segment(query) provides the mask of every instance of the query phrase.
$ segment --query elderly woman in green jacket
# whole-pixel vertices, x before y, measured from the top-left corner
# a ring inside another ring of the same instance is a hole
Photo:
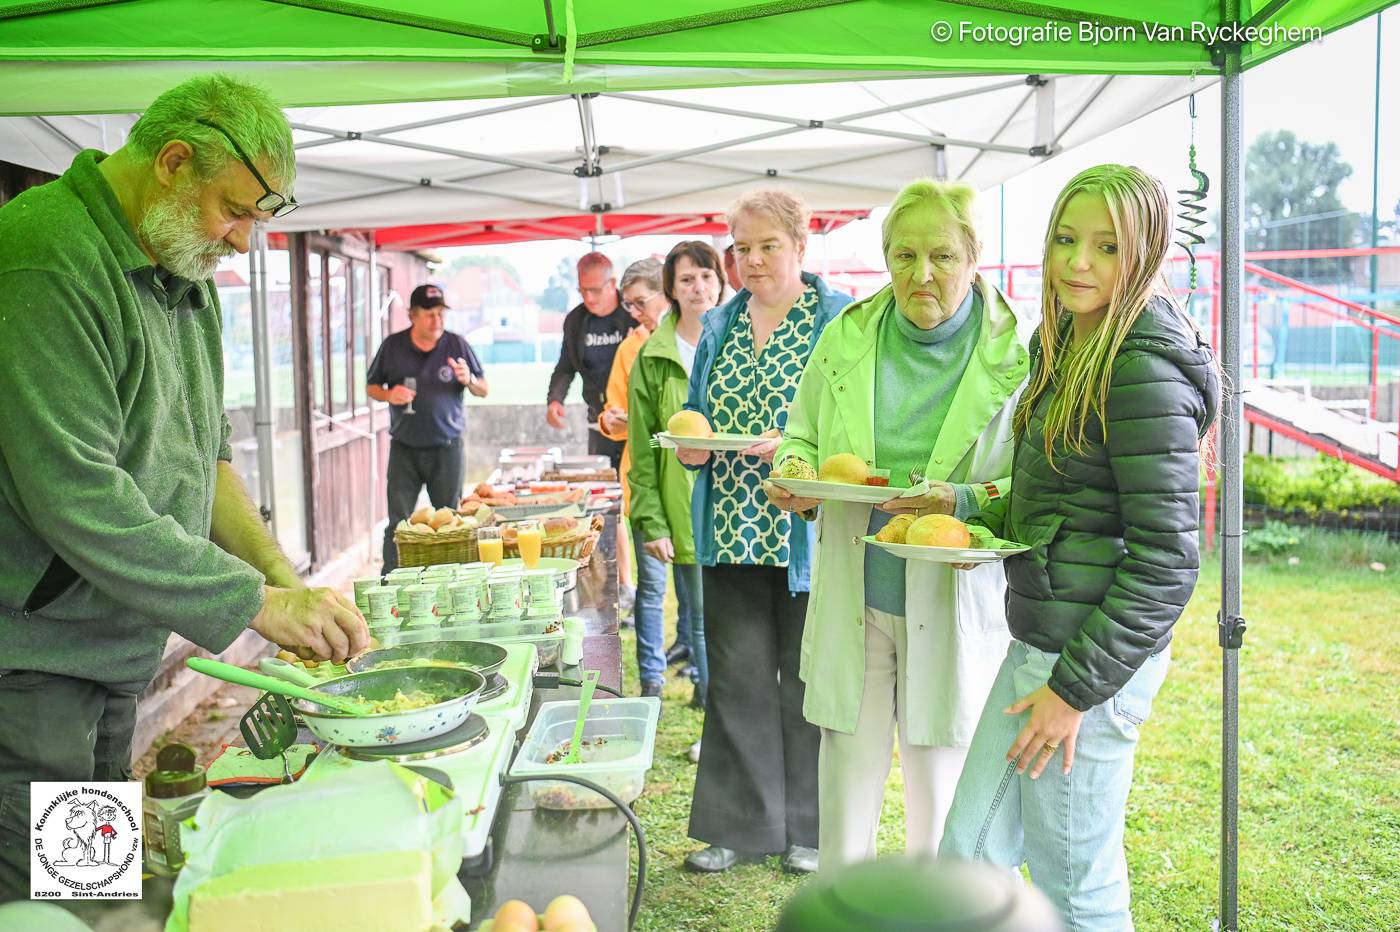
[[[687,241],[677,244],[668,255],[662,269],[662,291],[672,307],[635,358],[628,384],[628,440],[633,456],[628,478],[631,498],[631,518],[648,555],[672,567],[678,606],[678,627],[690,631],[690,657],[698,673],[692,705],[703,709],[708,682],[708,666],[705,652],[702,581],[696,558],[690,508],[695,476],[667,450],[650,448],[651,436],[666,429],[669,419],[684,407],[688,394],[688,384],[700,337],[703,316],[718,303],[723,273],[720,257],[713,247],[703,241]]]
[[[976,272],[980,243],[972,222],[972,189],[920,179],[899,192],[882,227],[882,241],[892,284],[842,312],[822,334],[799,386],[775,462],[796,457],[815,467],[835,453],[849,453],[891,472],[891,495],[920,474],[929,481],[928,494],[872,506],[828,501],[819,505],[817,550],[802,650],[801,676],[806,686],[804,716],[822,729],[819,763],[820,861],[823,871],[872,857],[894,734],[898,732],[906,795],[907,849],[934,854],[977,718],[1009,640],[1003,606],[1004,578],[1000,564],[984,564],[959,575],[950,565],[901,560],[859,540],[878,531],[897,513],[969,515],[1009,491],[1011,416],[1028,367],[1026,345],[1035,323]],[[769,496],[780,508],[807,513],[820,503],[787,495],[770,484]]]

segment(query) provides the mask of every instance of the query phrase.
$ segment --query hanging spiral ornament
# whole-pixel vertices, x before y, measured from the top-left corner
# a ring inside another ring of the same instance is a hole
[[[1193,92],[1189,98],[1189,109],[1191,121],[1191,143],[1189,149],[1189,170],[1195,182],[1195,188],[1177,190],[1182,197],[1177,203],[1180,208],[1178,215],[1179,225],[1175,231],[1183,237],[1177,243],[1186,253],[1190,261],[1189,274],[1189,285],[1191,293],[1188,297],[1188,305],[1198,285],[1198,268],[1194,249],[1204,244],[1205,240],[1198,231],[1207,222],[1205,218],[1206,209],[1205,200],[1209,190],[1209,177],[1197,167],[1194,139],[1196,116],[1195,98]]]

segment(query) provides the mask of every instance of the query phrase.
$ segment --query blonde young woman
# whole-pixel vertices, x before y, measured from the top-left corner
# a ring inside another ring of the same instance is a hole
[[[876,857],[876,833],[897,732],[905,787],[906,848],[935,855],[973,730],[1009,639],[1003,607],[1005,581],[1000,564],[986,564],[960,577],[947,565],[900,559],[860,542],[900,513],[969,515],[1005,493],[1010,482],[1012,414],[1028,369],[1027,344],[1038,318],[1013,304],[976,271],[980,244],[973,220],[973,189],[921,178],[896,194],[882,227],[882,246],[892,283],[869,298],[847,307],[821,336],[792,406],[777,463],[794,456],[815,467],[834,454],[849,453],[891,471],[891,500],[878,507],[830,501],[819,506],[817,555],[803,647],[806,718],[823,729],[819,761],[820,857],[822,871]],[[779,508],[804,511],[818,502],[789,496],[770,484],[768,494]],[[921,472],[931,487],[921,498],[896,498]]]
[[[1217,363],[1207,342],[1177,305],[1162,272],[1173,224],[1169,202],[1160,181],[1136,168],[1105,164],[1080,173],[1060,193],[1049,220],[1043,265],[1043,322],[1032,345],[1032,377],[1016,412],[1013,478],[1010,494],[982,513],[981,522],[1001,536],[1032,545],[1029,552],[1007,560],[1007,618],[1013,638],[977,727],[942,841],[941,854],[989,861],[1011,869],[1027,862],[1034,883],[1052,899],[1072,932],[1131,930],[1129,887],[1123,848],[1124,814],[1138,736],[1167,672],[1172,629],[1195,585],[1198,571],[1198,481],[1201,441],[1217,413],[1219,386]]]

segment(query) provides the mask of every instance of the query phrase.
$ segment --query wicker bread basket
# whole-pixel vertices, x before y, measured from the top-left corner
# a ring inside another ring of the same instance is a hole
[[[398,552],[400,566],[425,566],[449,563],[461,563],[478,562],[477,531],[479,527],[493,525],[496,519],[489,511],[478,512],[484,519],[481,524],[431,532],[422,532],[406,528],[397,528],[394,533],[394,539]]]
[[[570,534],[544,538],[541,547],[541,557],[572,559],[585,565],[601,534],[603,523],[602,518],[596,516],[589,521],[581,522]],[[512,539],[503,543],[505,554],[508,558],[519,557],[518,543]]]
[[[400,566],[424,566],[448,563],[462,563],[477,562],[478,556],[475,527],[465,527],[447,531],[428,533],[402,529],[395,530],[394,539],[398,552]]]

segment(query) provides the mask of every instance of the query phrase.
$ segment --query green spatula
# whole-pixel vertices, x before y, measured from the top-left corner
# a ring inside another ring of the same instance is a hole
[[[290,697],[303,699],[349,715],[363,715],[372,714],[372,707],[368,704],[294,685],[274,677],[246,670],[240,667],[206,658],[190,657],[186,662],[189,667],[197,672],[232,683],[243,685]]]
[[[580,745],[587,715],[591,700],[600,676],[600,670],[588,670],[583,674],[578,715],[568,754],[561,763],[568,764],[576,764],[581,762],[580,751]]]

